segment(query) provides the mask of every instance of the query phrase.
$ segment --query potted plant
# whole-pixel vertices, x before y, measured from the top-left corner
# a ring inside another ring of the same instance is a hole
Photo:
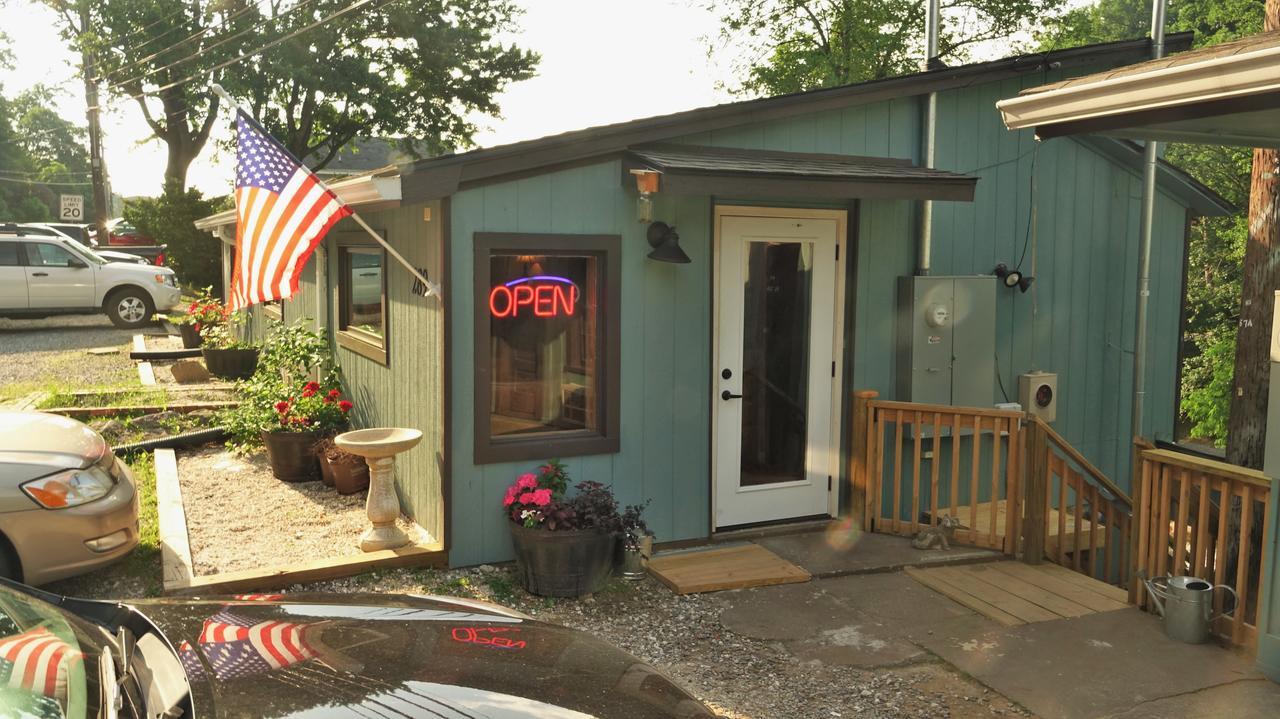
[[[317,444],[317,451],[320,461],[321,478],[326,485],[335,487],[337,492],[344,495],[362,492],[368,488],[370,479],[369,468],[365,460],[338,447],[331,438],[324,438]]]
[[[223,313],[221,321],[211,325],[202,325],[200,331],[202,344],[201,352],[207,368],[211,374],[227,379],[246,379],[252,376],[257,366],[259,350],[256,346],[239,338],[237,328],[245,322],[245,314],[238,312],[233,313]]]
[[[212,295],[212,286],[198,291],[195,298],[189,305],[185,314],[172,319],[173,323],[178,327],[184,347],[188,349],[200,347],[202,343],[201,331],[203,327],[208,327],[221,323],[226,313],[225,308],[219,300]]]
[[[273,475],[278,479],[288,482],[312,481],[321,479],[317,443],[345,428],[353,403],[341,397],[341,392],[336,388],[325,390],[316,382],[308,382],[297,395],[276,402],[274,407],[279,421],[274,427],[262,431],[262,440],[266,446]]]
[[[504,512],[508,518],[516,559],[517,575],[523,587],[532,594],[557,597],[575,597],[596,591],[608,577],[612,568],[619,518],[617,503],[609,487],[590,481],[579,482],[573,497],[566,497],[569,480],[565,467],[555,459],[539,467],[537,472],[524,473],[508,488],[503,501]]]

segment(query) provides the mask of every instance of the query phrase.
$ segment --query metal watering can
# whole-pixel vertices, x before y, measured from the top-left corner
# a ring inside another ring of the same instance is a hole
[[[1199,578],[1187,576],[1166,576],[1152,579],[1143,578],[1144,583],[1163,619],[1165,632],[1169,638],[1188,643],[1203,643],[1208,639],[1213,621],[1236,611],[1239,603],[1238,596],[1230,586],[1213,584]],[[1232,595],[1232,611],[1213,615],[1213,592],[1219,589],[1225,590]]]

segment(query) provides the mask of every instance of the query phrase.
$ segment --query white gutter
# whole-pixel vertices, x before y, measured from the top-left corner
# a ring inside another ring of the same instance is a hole
[[[1257,50],[1126,74],[1102,80],[1083,82],[1040,92],[1034,92],[996,102],[1006,127],[1012,130],[1175,106],[1189,102],[1200,102],[1250,96],[1280,90],[1280,45]]]
[[[398,203],[401,199],[401,175],[393,167],[327,184],[343,203],[354,208],[383,203]],[[197,229],[208,231],[226,243],[234,244],[234,226],[237,218],[235,209],[230,209],[197,220],[193,223]]]

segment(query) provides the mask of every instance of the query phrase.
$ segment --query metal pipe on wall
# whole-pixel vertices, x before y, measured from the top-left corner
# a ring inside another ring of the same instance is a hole
[[[922,276],[930,274],[931,264],[933,200],[924,200],[921,208],[920,231],[917,258],[917,274]],[[925,167],[934,168],[936,153],[937,97],[936,91],[928,94],[923,133],[922,159]],[[938,56],[939,48],[940,10],[940,0],[928,0],[926,12],[926,55],[924,69],[928,70],[932,59]]]
[[[1152,238],[1155,219],[1156,185],[1158,166],[1159,143],[1147,140],[1144,150],[1144,157],[1138,257],[1137,300],[1135,318],[1134,369],[1134,385],[1131,432],[1133,437],[1143,436],[1143,428],[1145,397],[1145,367],[1147,351],[1147,319],[1150,290],[1150,266]],[[1164,29],[1166,14],[1166,0],[1153,0],[1151,31],[1153,60],[1164,56]]]

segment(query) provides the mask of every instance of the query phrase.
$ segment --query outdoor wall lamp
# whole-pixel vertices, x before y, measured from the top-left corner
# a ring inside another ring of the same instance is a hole
[[[691,260],[679,245],[679,235],[675,232],[675,228],[660,221],[651,223],[647,231],[647,240],[654,249],[648,254],[648,258],[663,262],[683,264],[691,263]]]
[[[1015,287],[1019,288],[1022,293],[1026,293],[1029,288],[1034,281],[1034,277],[1026,276],[1016,269],[1012,270],[1008,269],[1006,265],[1002,263],[996,266],[992,273],[998,278],[1001,279],[1005,287],[1011,289]]]
[[[652,194],[659,190],[659,177],[661,173],[653,170],[643,169],[631,169],[630,173],[635,177],[637,189],[639,196],[637,202],[637,218],[639,222],[651,222],[653,211]]]

